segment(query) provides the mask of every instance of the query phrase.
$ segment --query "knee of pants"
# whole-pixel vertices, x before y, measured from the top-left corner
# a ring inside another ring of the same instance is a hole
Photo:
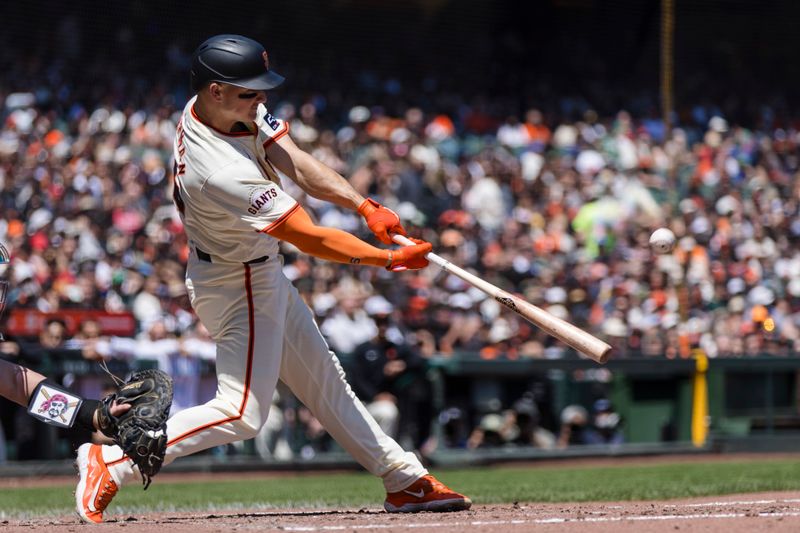
[[[244,409],[240,414],[233,422],[236,427],[236,433],[242,439],[248,439],[256,437],[267,419],[269,410],[269,406],[262,408],[252,397],[246,405]],[[239,405],[234,406],[229,402],[218,397],[217,399],[225,401],[226,404],[233,407],[232,411],[236,413],[240,409]]]
[[[256,406],[252,407],[248,406],[245,410],[240,419],[240,433],[244,439],[256,438],[267,419],[268,409],[262,409]]]

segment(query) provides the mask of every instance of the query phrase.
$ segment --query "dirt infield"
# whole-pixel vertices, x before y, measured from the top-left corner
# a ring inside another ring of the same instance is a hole
[[[437,533],[518,531],[555,532],[686,532],[751,532],[760,531],[779,532],[800,531],[800,491],[735,495],[670,501],[545,504],[476,505],[471,511],[459,513],[424,513],[409,515],[389,515],[377,507],[347,510],[301,510],[261,512],[201,513],[166,513],[119,517],[100,526],[93,526],[91,531],[118,531],[126,533],[164,532],[168,533],[248,531],[350,531],[402,532],[435,529]],[[71,532],[88,531],[75,517],[66,516],[53,519],[9,520],[0,522],[0,531],[9,533],[26,531]]]
[[[540,503],[475,505],[471,511],[459,513],[425,513],[409,515],[389,515],[378,504],[362,509],[311,509],[198,512],[181,512],[114,514],[110,522],[89,528],[96,531],[190,533],[241,531],[357,531],[401,532],[434,530],[438,533],[528,532],[589,532],[598,533],[621,532],[747,532],[760,531],[779,532],[800,531],[800,491],[704,497],[678,500],[587,503]],[[0,520],[0,533],[40,531],[45,532],[85,532],[89,526],[80,523],[76,515],[22,520]],[[257,478],[305,475],[303,473],[252,472],[248,473],[162,473],[159,478],[162,482]],[[765,459],[761,454],[739,454],[731,456],[650,457],[626,460],[627,465],[643,464],[740,461]],[[54,476],[50,477],[0,478],[0,491],[24,487],[74,485],[76,476]],[[619,462],[611,457],[552,463],[574,466],[608,466]],[[796,454],[778,455],[769,458],[797,458]],[[539,461],[538,466],[550,464]]]

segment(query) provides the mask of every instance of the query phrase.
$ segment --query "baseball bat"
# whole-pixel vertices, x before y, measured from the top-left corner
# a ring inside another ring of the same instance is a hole
[[[547,333],[601,364],[605,363],[610,356],[611,346],[603,341],[585,331],[518,297],[505,291],[481,278],[466,271],[434,253],[430,252],[425,256],[429,262],[437,265],[443,270],[460,278],[485,293]],[[414,245],[414,242],[401,235],[392,235],[393,242],[402,245]]]

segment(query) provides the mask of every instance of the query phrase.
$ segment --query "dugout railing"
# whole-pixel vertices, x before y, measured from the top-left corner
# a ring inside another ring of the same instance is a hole
[[[607,398],[620,416],[626,445],[644,450],[695,448],[726,450],[795,450],[800,433],[800,358],[761,356],[705,359],[701,356],[689,359],[641,358],[611,360],[604,366],[577,357],[555,360],[482,360],[478,354],[460,354],[454,357],[435,358],[430,361],[429,375],[434,387],[433,399],[438,410],[447,409],[454,399],[470,409],[474,421],[487,407],[487,399],[499,398],[504,408],[509,407],[522,391],[540,390],[541,402],[551,411],[542,418],[551,430],[559,426],[557,415],[570,405],[581,405],[590,411],[592,403],[598,397]],[[440,425],[434,431],[443,431]]]

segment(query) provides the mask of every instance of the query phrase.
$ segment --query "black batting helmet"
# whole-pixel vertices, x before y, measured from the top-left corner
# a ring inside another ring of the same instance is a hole
[[[243,36],[231,34],[224,34],[210,37],[196,49],[192,56],[191,79],[192,90],[198,90],[204,83],[212,81],[222,82],[254,90],[265,90],[277,87],[284,81],[284,77],[269,69],[268,55],[263,46],[254,40]]]

